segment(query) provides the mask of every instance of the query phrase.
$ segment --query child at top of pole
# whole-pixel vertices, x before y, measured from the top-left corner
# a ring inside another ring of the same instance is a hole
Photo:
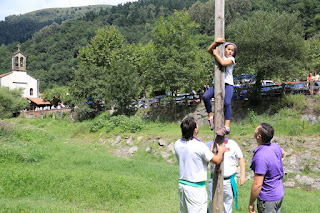
[[[215,57],[216,61],[222,66],[225,67],[225,89],[224,108],[225,124],[223,128],[216,131],[217,135],[223,136],[230,133],[230,123],[232,111],[231,108],[231,102],[233,94],[233,68],[236,64],[235,59],[237,51],[237,46],[231,42],[227,42],[224,44],[225,48],[225,52],[224,57],[218,55],[216,47],[217,45],[225,42],[225,39],[219,36],[213,43],[209,46],[208,51],[211,55]],[[204,102],[208,115],[209,119],[208,120],[212,131],[214,128],[214,116],[213,116],[211,100],[214,96],[214,87],[212,86],[203,94],[203,98]]]

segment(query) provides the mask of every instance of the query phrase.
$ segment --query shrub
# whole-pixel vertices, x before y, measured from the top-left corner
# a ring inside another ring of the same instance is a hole
[[[76,109],[75,107],[76,116],[76,120],[81,121],[82,121],[94,118],[97,113],[95,109],[90,108],[90,106],[89,105],[85,103],[81,103],[81,105],[80,103]]]
[[[1,87],[0,90],[0,118],[8,118],[13,117],[14,114],[21,111],[23,109],[29,105],[28,101],[21,96],[22,92],[22,90],[20,89],[14,89],[12,90],[6,87]]]
[[[104,113],[97,117],[97,119],[91,124],[90,131],[92,132],[96,132],[103,128],[105,128],[107,133],[108,132],[109,132],[116,128],[118,128],[124,132],[132,132],[132,133],[140,131],[144,126],[145,124],[143,120],[139,117],[128,117],[123,115],[113,116],[112,117],[106,113]]]
[[[288,94],[290,95],[285,95],[279,102],[271,107],[270,112],[271,114],[275,114],[276,113],[280,110],[284,108],[292,108],[299,111],[303,110],[306,106],[307,104],[305,95],[299,94]]]
[[[102,120],[96,120],[98,121],[94,121],[91,126],[90,128],[90,132],[96,132],[104,127],[104,124]]]
[[[109,120],[106,120],[104,124],[105,124],[105,128],[107,133],[111,131],[115,128],[115,126],[113,122]]]

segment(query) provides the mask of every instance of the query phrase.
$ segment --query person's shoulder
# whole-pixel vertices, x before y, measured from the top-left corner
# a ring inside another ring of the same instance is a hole
[[[271,142],[270,145],[272,147],[279,147],[280,149],[280,147],[277,143]]]
[[[228,139],[228,143],[238,144],[237,143],[237,142],[231,139]]]
[[[228,142],[229,143],[234,146],[235,146],[239,147],[238,143],[235,141],[231,139],[229,139]]]
[[[181,138],[177,140],[176,139],[175,145],[181,143],[182,142],[182,138]]]
[[[275,143],[271,143],[272,147],[275,149],[281,150],[282,153],[282,148],[280,147],[281,146]]]

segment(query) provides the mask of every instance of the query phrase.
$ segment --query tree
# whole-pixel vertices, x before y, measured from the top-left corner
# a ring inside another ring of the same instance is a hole
[[[215,18],[215,1],[208,1],[203,3],[199,1],[198,1],[192,5],[189,10],[189,14],[190,14],[192,20],[200,24],[199,31],[201,33],[205,33],[209,35],[214,35],[215,21],[214,16]],[[225,24],[226,26],[233,22],[236,18],[238,18],[242,16],[245,16],[250,13],[252,8],[250,0],[226,0],[225,3]]]
[[[155,60],[153,69],[149,70],[149,75],[151,76],[153,84],[160,88],[166,88],[173,94],[175,94],[182,89],[189,91],[191,86],[201,78],[204,70],[204,66],[201,62],[201,59],[198,54],[199,48],[193,40],[193,35],[197,26],[195,23],[190,20],[190,16],[185,12],[175,12],[173,16],[169,16],[166,21],[162,16],[156,26],[153,33],[155,48]]]
[[[43,94],[42,98],[47,101],[51,102],[52,105],[56,106],[60,103],[65,103],[68,101],[67,97],[69,93],[69,89],[66,87],[55,87],[51,89],[46,89]]]
[[[16,113],[20,112],[20,111],[28,106],[28,102],[26,99],[22,98],[22,89],[16,89],[10,90],[9,88],[5,87],[1,87],[0,90],[0,118],[2,119],[11,117]]]
[[[258,85],[262,79],[269,79],[292,80],[300,77],[304,70],[301,62],[303,61],[305,53],[304,52],[304,44],[303,33],[301,25],[297,18],[297,14],[292,14],[275,12],[269,13],[262,11],[257,11],[249,19],[238,19],[226,28],[228,40],[233,42],[238,46],[237,63],[236,70],[240,73],[247,73],[249,69],[257,75],[257,81]]]
[[[125,40],[118,30],[114,27],[109,27],[98,30],[96,36],[92,39],[90,44],[80,50],[79,57],[80,62],[79,67],[75,72],[75,79],[72,86],[72,93],[77,99],[78,104],[85,102],[88,99],[93,99],[98,101],[90,104],[89,108],[94,109],[89,117],[93,117],[98,111],[99,113],[100,100],[102,100],[109,105],[115,105],[120,113],[128,113],[128,106],[137,95],[139,93],[140,77],[137,71],[137,66],[135,60],[135,54],[136,50],[134,45],[126,45]]]
[[[310,72],[314,73],[315,72],[319,73],[320,71],[320,38],[319,40],[320,35],[318,35],[314,37],[305,41],[307,49],[307,52],[306,63],[304,64],[307,71]]]
[[[3,44],[0,47],[0,56],[4,56],[2,57],[0,57],[0,74],[5,73],[10,71],[8,70],[11,70],[10,64],[11,60],[11,56],[10,58],[11,53],[9,52],[7,47]]]

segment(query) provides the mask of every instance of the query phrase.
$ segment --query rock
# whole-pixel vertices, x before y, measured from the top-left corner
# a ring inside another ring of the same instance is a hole
[[[304,120],[309,122],[313,125],[317,123],[318,121],[318,117],[314,115],[310,114],[306,114],[308,115],[302,115],[301,120]]]
[[[283,182],[284,187],[292,188],[295,187],[295,182],[293,181],[285,181],[287,182]]]
[[[146,152],[151,153],[152,151],[152,150],[148,145],[146,148]]]
[[[251,173],[247,175],[245,179],[248,180],[254,179],[253,178],[253,173]]]
[[[133,145],[133,141],[131,137],[127,140],[126,144],[127,142],[127,145],[132,146]]]
[[[137,139],[137,141],[141,141],[143,138],[143,136],[139,136]]]
[[[120,145],[121,144],[121,140],[122,140],[121,136],[118,136],[114,142],[113,141],[112,145]]]
[[[161,139],[159,139],[158,142],[159,145],[162,146],[167,146],[167,142],[165,140]]]
[[[320,189],[320,178],[316,178],[318,179],[315,179],[315,183],[311,186],[315,189],[318,190]]]
[[[101,138],[103,134],[101,132],[99,136]]]
[[[285,169],[286,173],[297,173],[301,172],[301,168],[302,168],[300,165],[301,161],[301,157],[295,154],[292,154],[292,155],[286,158],[284,162],[285,166],[284,167],[284,171]]]
[[[166,159],[171,155],[169,153],[162,151],[161,150],[160,155],[165,159]]]
[[[297,175],[296,175],[295,179],[301,184],[305,185],[309,185],[310,186],[314,184],[315,182],[316,181],[312,178],[307,176],[300,176],[299,174]]]
[[[105,144],[105,142],[103,138],[100,138],[99,141],[100,143]]]
[[[120,137],[122,136],[117,136],[116,141],[116,142],[120,142],[122,138]]]
[[[167,147],[168,150],[175,154],[174,145],[173,141],[172,143],[170,143]]]
[[[128,151],[128,155],[130,156],[134,154],[134,151],[135,153],[138,149],[138,146],[133,146],[135,147],[131,147]]]

